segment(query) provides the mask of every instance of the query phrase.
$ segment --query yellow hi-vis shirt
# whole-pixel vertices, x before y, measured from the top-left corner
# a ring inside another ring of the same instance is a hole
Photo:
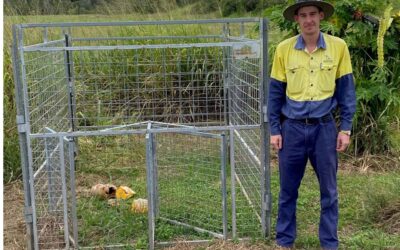
[[[347,45],[342,39],[322,33],[320,33],[316,49],[312,52],[308,52],[303,39],[301,35],[290,38],[280,43],[277,47],[274,58],[271,74],[271,81],[269,89],[269,117],[271,128],[271,134],[280,134],[280,120],[281,114],[292,119],[318,118],[330,113],[334,109],[339,105],[341,117],[341,130],[350,130],[353,116],[354,116],[356,103],[354,83],[350,57]]]

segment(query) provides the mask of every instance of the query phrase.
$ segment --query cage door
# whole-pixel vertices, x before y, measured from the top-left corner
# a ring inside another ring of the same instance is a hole
[[[186,133],[169,133],[147,134],[147,178],[149,209],[149,239],[150,249],[154,248],[155,242],[161,244],[173,241],[186,241],[210,239],[215,237],[225,239],[227,238],[227,202],[226,179],[226,139],[224,135],[194,132]]]
[[[35,157],[33,163],[33,174],[31,177],[34,193],[34,203],[33,216],[36,227],[33,235],[35,244],[34,249],[46,249],[77,248],[77,223],[75,206],[74,161],[74,143],[72,139],[60,136],[33,139],[32,142],[34,149],[32,153]]]

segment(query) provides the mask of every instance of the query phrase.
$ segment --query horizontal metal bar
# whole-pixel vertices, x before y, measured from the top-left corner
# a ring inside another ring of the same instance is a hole
[[[156,245],[163,248],[166,247],[172,247],[178,244],[183,243],[191,244],[202,245],[207,245],[211,243],[212,241],[216,241],[213,239],[211,240],[180,240],[172,242],[157,242]]]
[[[197,131],[196,127],[184,125],[175,124],[159,122],[148,121],[146,122],[142,122],[130,124],[123,125],[107,128],[99,131],[111,131],[111,130],[124,128],[141,125],[148,124],[152,126],[148,127],[150,126],[147,127],[147,131],[152,132],[156,129],[158,133],[162,133],[163,130],[169,130],[172,128],[160,127],[155,127],[154,129],[150,128],[155,125],[164,126],[170,126],[175,128],[179,128],[181,131],[183,127],[187,130],[191,130],[192,131],[188,131],[176,132],[178,133],[196,135],[211,138],[220,138],[221,136],[222,135],[209,133],[201,132]]]
[[[58,133],[56,131],[48,127],[45,127],[45,130],[47,130],[51,133]]]
[[[123,26],[146,25],[165,25],[188,24],[197,24],[222,23],[220,24],[227,23],[244,23],[259,22],[261,18],[228,18],[226,19],[212,19],[190,20],[170,20],[148,21],[137,21],[115,22],[76,22],[54,23],[35,23],[21,24],[20,27],[23,28],[48,27],[63,27],[86,26]]]
[[[110,249],[123,248],[127,247],[132,247],[133,250],[135,246],[135,244],[114,244],[112,245],[108,245],[88,246],[85,247],[79,246],[79,249]],[[128,248],[130,249],[132,248]]]
[[[25,52],[40,51],[76,51],[109,50],[122,50],[145,49],[151,49],[174,48],[190,48],[197,47],[195,48],[208,47],[230,47],[236,45],[247,45],[251,43],[260,43],[256,40],[251,41],[235,42],[228,42],[206,43],[198,43],[176,44],[168,44],[146,45],[126,45],[104,46],[87,46],[65,47],[45,47],[23,48]]]
[[[200,35],[198,36],[154,36],[126,37],[98,37],[78,38],[71,38],[72,42],[77,41],[93,41],[114,40],[144,40],[155,39],[153,40],[160,39],[188,39],[199,38],[203,39],[214,38],[223,38],[223,36],[219,35]],[[60,40],[63,41],[65,40]]]
[[[247,129],[251,129],[260,128],[260,125],[232,125],[228,126],[222,126],[206,127],[184,128],[165,128],[161,129],[159,128],[149,129],[151,130],[145,129],[126,130],[122,130],[114,131],[116,130],[100,131],[86,131],[64,132],[58,132],[55,134],[44,133],[40,133],[30,134],[30,138],[49,138],[61,136],[72,137],[95,136],[105,135],[111,136],[118,135],[141,134],[145,134],[149,132],[154,133],[178,133],[193,132],[216,131],[227,131],[231,129],[242,130]]]
[[[203,137],[212,138],[219,138],[222,136],[219,134],[214,134],[201,132],[193,131],[184,131],[180,132],[176,132],[180,134],[195,135]]]
[[[153,125],[161,125],[168,126],[181,127],[190,128],[194,128],[195,126],[184,125],[178,124],[161,122],[157,121],[151,121]]]
[[[173,220],[168,219],[166,218],[160,217],[160,219],[164,220],[172,224],[173,224],[177,225],[182,226],[193,229],[194,230],[201,233],[207,233],[214,237],[218,238],[223,239],[223,234],[216,233],[211,231],[207,230],[184,223]]]
[[[137,126],[144,125],[152,122],[150,121],[145,121],[143,122],[134,123],[130,124],[120,125],[107,128],[100,130],[101,131],[107,131],[120,129],[125,128]]]
[[[115,126],[101,130],[102,131],[106,131],[118,129],[122,128],[126,128],[136,126],[143,125],[151,123],[153,125],[168,126],[179,127],[190,128],[194,128],[194,126],[183,125],[170,123],[161,122],[148,120],[146,121],[129,124]]]
[[[164,247],[171,247],[181,243],[193,244],[197,244],[201,245],[204,244],[208,244],[212,242],[215,242],[215,239],[211,239],[213,240],[180,240],[172,242],[157,242],[156,245],[163,248]],[[236,241],[243,242],[247,242],[255,240],[252,238],[245,237],[243,238],[227,239],[223,241],[231,242]]]
[[[50,45],[58,43],[65,43],[65,40],[61,39],[59,40],[55,40],[41,43],[25,46],[23,47],[26,48],[33,48],[37,47]]]
[[[227,38],[231,40],[240,41],[252,41],[252,39],[244,37],[228,36],[224,36],[224,38]]]

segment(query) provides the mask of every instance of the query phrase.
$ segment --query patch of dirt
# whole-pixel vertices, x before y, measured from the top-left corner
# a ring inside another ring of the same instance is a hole
[[[380,172],[391,171],[400,168],[400,157],[393,155],[387,154],[389,155],[373,155],[366,152],[364,155],[356,157],[347,154],[345,158],[340,161],[339,169],[354,172],[366,173],[375,172]]]
[[[38,219],[37,224],[38,225],[42,225],[40,226],[41,230],[38,234],[39,240],[38,244],[40,249],[42,245],[47,249],[61,249],[65,248],[64,237],[64,235],[58,232],[62,232],[61,225],[63,224],[62,217],[48,217],[46,218],[42,218]]]
[[[386,231],[391,234],[400,234],[400,200],[396,200],[398,201],[390,203],[387,207],[381,209],[380,213],[380,221],[379,226],[383,228]]]
[[[3,197],[3,216],[4,220],[3,225],[4,249],[27,249],[26,226],[24,216],[24,197],[23,186],[21,181],[17,181],[11,183],[4,186]]]

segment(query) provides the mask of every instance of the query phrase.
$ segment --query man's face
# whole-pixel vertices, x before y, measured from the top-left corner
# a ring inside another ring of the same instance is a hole
[[[320,26],[320,22],[324,17],[324,13],[321,11],[315,6],[306,6],[300,8],[297,13],[294,17],[297,23],[298,23],[302,33],[308,35],[312,35],[319,32]]]

